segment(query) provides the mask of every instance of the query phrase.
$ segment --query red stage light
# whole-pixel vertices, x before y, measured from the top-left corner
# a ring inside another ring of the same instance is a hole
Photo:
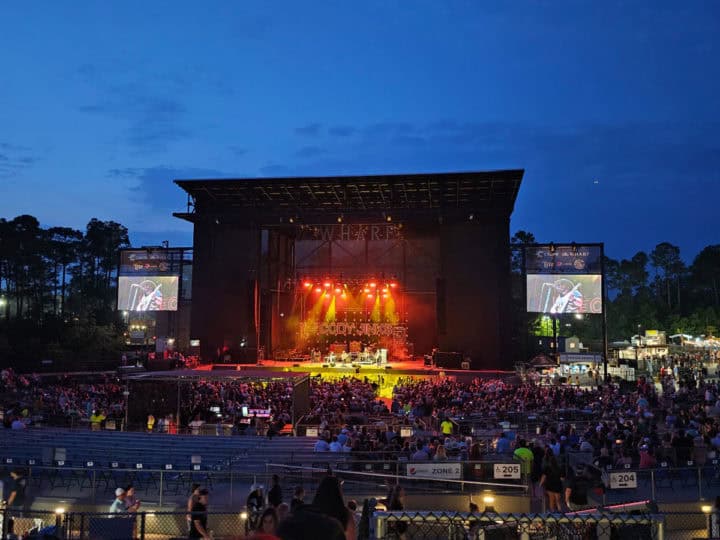
[[[305,281],[307,282],[303,282],[305,283],[303,284],[305,288],[309,288],[312,287],[312,283]]]
[[[383,294],[383,298],[388,298],[388,294]]]
[[[394,288],[398,286],[397,285],[396,283],[392,283],[391,282],[390,287]]]
[[[370,293],[370,289],[369,288],[365,288],[364,291],[366,293]]]
[[[376,283],[372,282],[371,284],[370,282],[370,287],[375,288],[377,286]]]
[[[340,288],[336,288],[335,291],[336,294],[340,294],[341,293],[341,289]]]
[[[317,293],[321,293],[322,291],[323,290],[319,287],[315,289],[316,294]]]
[[[341,298],[344,299],[346,298],[346,294],[344,292],[341,294]]]
[[[383,288],[382,291],[384,293],[388,293],[388,289],[387,288]]]
[[[329,288],[331,287],[331,283],[327,282],[325,282],[324,285],[325,288]]]
[[[369,293],[368,292],[367,297],[370,299],[374,297],[375,296],[371,293]]]

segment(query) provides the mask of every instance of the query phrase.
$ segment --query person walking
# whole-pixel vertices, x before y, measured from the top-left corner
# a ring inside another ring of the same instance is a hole
[[[545,453],[541,477],[539,483],[540,487],[544,489],[548,499],[548,512],[559,512],[561,509],[560,505],[562,489],[561,469],[558,464],[552,449],[548,447]]]
[[[198,492],[198,499],[193,505],[191,509],[191,521],[188,539],[196,539],[211,540],[212,537],[207,525],[207,516],[209,493],[207,489],[200,489]]]
[[[280,480],[278,475],[274,474],[272,477],[272,485],[268,493],[268,502],[273,508],[277,508],[283,501],[282,494],[282,489],[280,485]]]

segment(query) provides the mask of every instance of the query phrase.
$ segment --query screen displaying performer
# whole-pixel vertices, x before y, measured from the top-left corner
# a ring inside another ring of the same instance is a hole
[[[553,314],[574,313],[581,314],[602,312],[602,288],[601,275],[565,275],[527,274],[527,311],[532,312]]]
[[[178,276],[120,276],[118,284],[118,310],[129,311],[176,311],[178,302]]]

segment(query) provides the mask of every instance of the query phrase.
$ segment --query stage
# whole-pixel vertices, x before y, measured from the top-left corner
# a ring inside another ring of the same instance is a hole
[[[306,361],[302,362],[284,361],[267,359],[254,364],[211,364],[199,366],[197,371],[219,371],[286,372],[307,373],[313,376],[319,375],[325,378],[334,378],[348,376],[365,377],[372,378],[380,376],[386,377],[391,376],[435,377],[452,376],[460,379],[485,378],[506,378],[517,374],[513,371],[489,370],[457,370],[425,365],[424,359],[419,359],[391,361],[383,365],[356,365],[336,363],[333,367],[327,363]]]

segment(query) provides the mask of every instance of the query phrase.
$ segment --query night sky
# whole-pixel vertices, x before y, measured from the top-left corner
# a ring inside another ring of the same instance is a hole
[[[10,218],[23,213],[35,214],[43,224],[83,227],[91,217],[117,220],[129,227],[133,244],[191,244],[191,225],[171,217],[171,211],[183,210],[185,199],[174,178],[392,173],[526,168],[511,228],[532,230],[540,241],[605,241],[609,255],[623,258],[666,240],[680,245],[687,261],[707,244],[719,243],[716,212],[720,195],[720,9],[719,1],[475,1],[249,2],[59,2],[4,2],[0,14],[0,216]]]

